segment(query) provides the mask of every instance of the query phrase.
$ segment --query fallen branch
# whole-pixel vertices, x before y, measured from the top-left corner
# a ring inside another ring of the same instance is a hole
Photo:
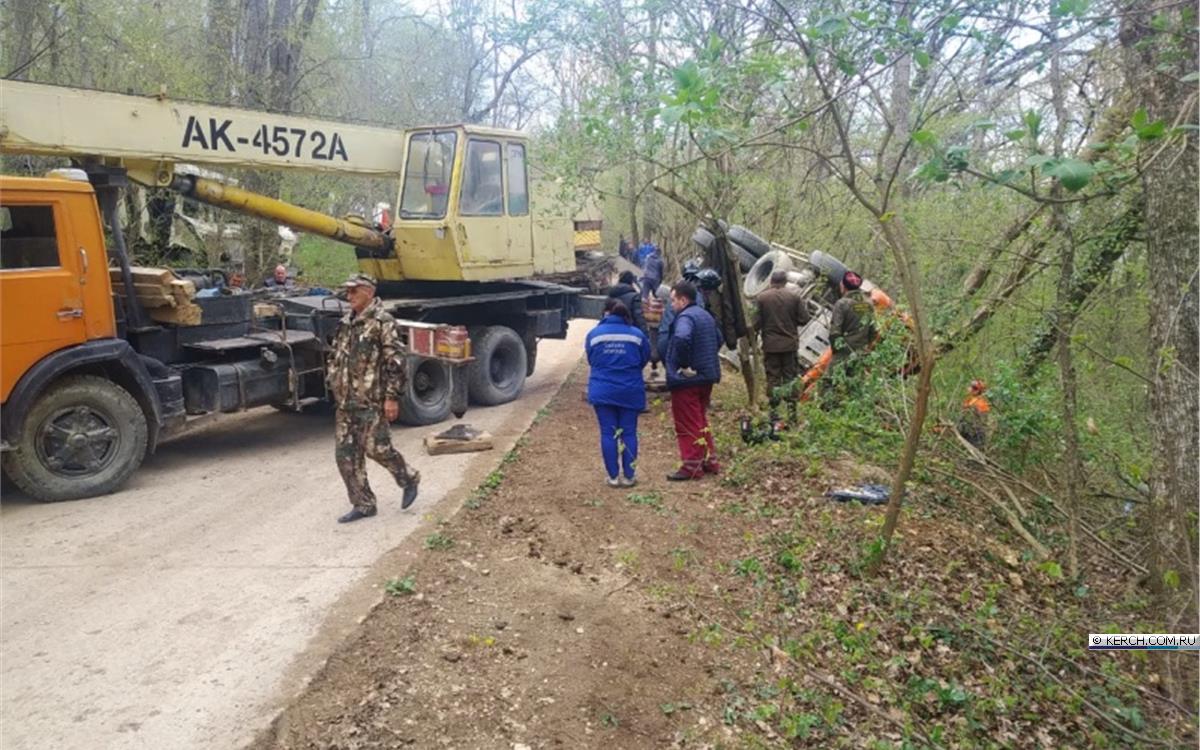
[[[1051,557],[1051,551],[1038,540],[1033,535],[1024,525],[1016,513],[1004,503],[1002,499],[979,484],[964,477],[958,476],[960,480],[969,484],[986,497],[1003,513],[1010,526],[1032,547],[1039,558],[1044,560]]]
[[[1066,690],[1097,716],[1121,732],[1138,741],[1147,744],[1157,746],[1170,746],[1175,743],[1153,739],[1140,734],[1126,727],[1119,721],[1113,718],[1085,697],[1074,690],[1048,668],[1038,660],[993,639],[989,636],[970,625],[960,621],[964,629],[971,632],[987,641],[995,647],[1000,648],[1038,667],[1040,671]]]
[[[1069,517],[1065,510],[1048,494],[1039,490],[1020,478],[1006,471],[955,432],[956,437],[961,445],[975,461],[985,468],[993,478],[1019,485],[1036,497],[1043,497],[1053,509],[1065,519]],[[1149,570],[1128,557],[1100,538],[1090,526],[1080,520],[1079,527],[1086,535],[1107,552],[1117,561],[1123,564],[1130,570],[1144,576]]]

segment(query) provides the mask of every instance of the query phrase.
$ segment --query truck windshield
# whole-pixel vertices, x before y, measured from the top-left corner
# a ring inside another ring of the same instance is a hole
[[[456,133],[450,131],[414,133],[410,138],[406,163],[399,217],[412,219],[429,218],[441,218],[446,216],[456,141]]]

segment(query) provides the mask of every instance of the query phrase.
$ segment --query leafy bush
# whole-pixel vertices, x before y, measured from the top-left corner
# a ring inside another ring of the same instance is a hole
[[[1015,471],[1021,472],[1033,466],[1057,460],[1060,453],[1058,443],[1061,433],[1061,424],[1058,400],[1059,394],[1051,379],[1043,375],[1045,369],[1029,381],[1020,379],[1012,362],[1000,361],[993,369],[993,381],[989,385],[987,395],[992,406],[993,432],[989,441],[989,453]]]

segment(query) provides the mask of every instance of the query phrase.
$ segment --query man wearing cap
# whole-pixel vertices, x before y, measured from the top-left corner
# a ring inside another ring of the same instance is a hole
[[[389,471],[403,490],[401,509],[408,509],[417,496],[419,472],[408,470],[403,456],[391,445],[389,423],[399,415],[399,399],[406,385],[406,375],[402,361],[403,347],[394,320],[375,297],[376,284],[374,279],[364,274],[353,274],[343,286],[350,308],[334,338],[328,372],[328,382],[337,406],[335,429],[336,440],[335,457],[353,508],[337,519],[341,524],[376,515],[376,498],[368,483],[364,457],[370,457]]]
[[[800,294],[787,289],[787,271],[775,271],[770,277],[770,287],[756,297],[757,311],[755,318],[755,327],[761,335],[767,392],[770,405],[770,417],[773,424],[779,420],[778,407],[784,391],[800,374],[797,352],[799,344],[798,329],[808,323],[811,317],[806,304]],[[793,388],[788,388],[787,400],[790,420],[794,423],[796,419],[796,395]]]
[[[846,271],[838,285],[841,296],[833,305],[829,327],[829,335],[833,356],[822,387],[827,390],[835,372],[844,366],[845,362],[855,355],[866,351],[875,338],[873,319],[874,308],[867,294],[861,290],[862,278],[852,271]]]

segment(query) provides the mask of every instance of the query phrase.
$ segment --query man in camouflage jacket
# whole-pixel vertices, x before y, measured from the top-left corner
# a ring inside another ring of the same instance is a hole
[[[402,359],[404,351],[394,320],[375,297],[375,280],[363,274],[354,274],[344,285],[351,310],[342,320],[334,339],[327,378],[336,406],[336,461],[354,508],[337,519],[341,524],[376,515],[376,498],[368,483],[365,461],[367,455],[387,469],[403,489],[402,508],[407,509],[416,498],[420,473],[408,471],[404,457],[391,445],[389,425],[399,414],[399,399],[406,385],[406,375]]]
[[[845,389],[836,387],[839,371],[841,379],[854,379],[858,374],[857,357],[869,350],[874,341],[876,334],[873,318],[874,308],[869,296],[861,289],[862,278],[852,271],[846,271],[838,286],[840,297],[833,305],[828,330],[832,353],[832,360],[822,379],[821,389],[825,395],[826,407],[831,408],[837,404],[840,398],[839,392]]]

